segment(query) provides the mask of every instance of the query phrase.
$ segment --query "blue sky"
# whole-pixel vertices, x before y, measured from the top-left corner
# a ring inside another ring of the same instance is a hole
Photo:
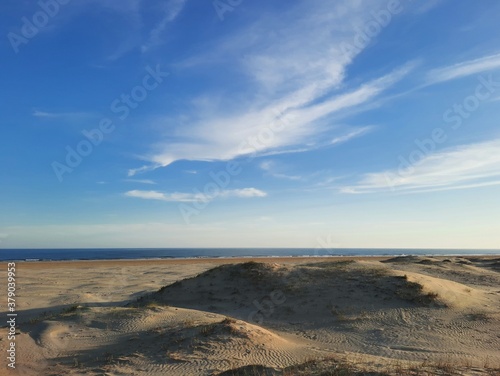
[[[0,14],[3,36],[0,43],[2,128],[0,203],[0,247],[316,247],[326,244],[333,247],[447,248],[500,248],[500,30],[498,1],[360,1],[138,0],[44,0],[3,2]]]

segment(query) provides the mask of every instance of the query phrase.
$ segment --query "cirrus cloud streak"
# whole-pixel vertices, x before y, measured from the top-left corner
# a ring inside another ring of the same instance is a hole
[[[396,190],[403,192],[414,193],[449,190],[466,189],[497,185],[500,183],[500,139],[495,139],[491,141],[458,146],[425,156],[415,164],[411,165],[406,162],[402,162],[399,168],[380,172],[365,174],[357,184],[340,188],[343,193],[367,193]]]
[[[150,200],[156,200],[170,202],[209,202],[219,197],[224,198],[229,198],[233,197],[238,198],[243,198],[266,197],[267,193],[261,190],[254,188],[243,188],[241,189],[222,190],[212,193],[214,194],[207,194],[199,192],[197,193],[184,193],[178,192],[170,193],[155,191],[133,190],[125,192],[125,196]]]

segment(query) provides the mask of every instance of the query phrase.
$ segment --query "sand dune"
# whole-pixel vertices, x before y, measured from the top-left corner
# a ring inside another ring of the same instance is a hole
[[[476,288],[469,287],[461,283],[456,282],[412,272],[405,273],[409,282],[416,283],[421,286],[423,294],[432,295],[436,295],[435,300],[449,307],[455,307],[459,308],[487,306],[488,301],[487,292]]]
[[[313,375],[325,372],[325,367],[349,366],[352,372],[391,370],[396,361],[412,366],[427,367],[432,375],[433,365],[445,361],[459,368],[463,374],[494,374],[492,368],[500,365],[500,278],[497,259],[406,257],[383,260],[294,260],[290,262],[252,262],[216,265],[209,262],[181,267],[177,265],[174,274],[171,267],[158,265],[148,269],[130,265],[114,286],[107,273],[120,271],[116,265],[88,270],[95,277],[101,273],[106,282],[86,279],[82,270],[79,278],[65,279],[43,291],[43,281],[49,282],[51,276],[42,272],[29,274],[40,286],[28,280],[30,292],[44,297],[51,304],[45,308],[34,296],[31,305],[26,307],[18,338],[18,375],[247,375]],[[6,341],[0,341],[0,351],[5,349]]]

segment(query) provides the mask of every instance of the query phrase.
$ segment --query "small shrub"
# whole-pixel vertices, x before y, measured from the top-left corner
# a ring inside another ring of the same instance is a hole
[[[203,325],[200,330],[200,334],[205,337],[207,337],[213,334],[215,331],[217,327],[217,324],[211,324],[207,325]]]
[[[226,325],[232,324],[235,324],[237,321],[235,319],[228,317],[227,317],[220,323]]]

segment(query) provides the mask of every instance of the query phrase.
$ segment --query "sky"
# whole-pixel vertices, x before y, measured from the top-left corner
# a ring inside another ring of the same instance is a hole
[[[1,132],[0,163],[0,248],[181,247],[286,247],[499,249],[500,245],[500,35],[499,1],[325,0],[206,0],[65,0],[7,1],[0,5]]]

